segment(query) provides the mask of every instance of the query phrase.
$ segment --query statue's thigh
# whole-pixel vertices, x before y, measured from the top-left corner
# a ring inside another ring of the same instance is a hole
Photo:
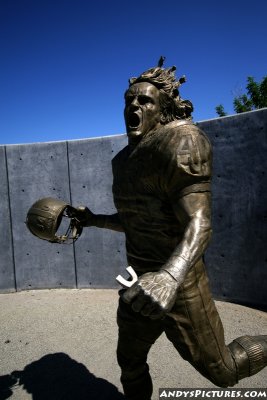
[[[162,321],[157,320],[157,321],[151,319],[133,311],[130,305],[125,303],[120,299],[117,315],[117,322],[119,330],[118,343],[118,353],[121,354],[126,358],[137,359],[145,359],[150,348],[163,331],[163,326]]]

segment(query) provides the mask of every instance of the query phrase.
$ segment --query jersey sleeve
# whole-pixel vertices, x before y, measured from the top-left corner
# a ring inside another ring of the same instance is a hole
[[[212,152],[210,142],[201,130],[195,126],[190,129],[181,130],[176,136],[175,141],[172,139],[172,147],[169,153],[170,154],[167,176],[165,176],[166,190],[169,197],[180,198],[190,193],[194,193],[210,191],[210,187],[212,166]]]

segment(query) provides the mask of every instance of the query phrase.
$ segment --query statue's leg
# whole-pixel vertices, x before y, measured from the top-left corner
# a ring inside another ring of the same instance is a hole
[[[152,383],[147,362],[147,355],[151,346],[160,335],[163,332],[162,321],[153,321],[148,318],[136,313],[132,310],[130,305],[126,304],[120,299],[120,301],[118,309],[117,320],[119,331],[117,354],[118,363],[121,369],[121,381],[125,395],[128,400],[150,400],[152,395]]]
[[[185,281],[178,294],[177,301],[172,311],[173,317],[167,317],[165,321],[165,331],[167,336],[172,342],[183,358],[190,362],[200,373],[216,385],[222,387],[234,386],[241,379],[259,371],[266,365],[266,357],[267,351],[265,343],[265,360],[264,357],[264,337],[243,337],[235,340],[227,347],[225,343],[224,332],[221,321],[210,292],[208,280],[203,262],[199,261],[189,272]]]

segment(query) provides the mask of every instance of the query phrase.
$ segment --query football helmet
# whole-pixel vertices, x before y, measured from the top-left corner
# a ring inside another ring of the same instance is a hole
[[[26,224],[31,233],[41,239],[54,243],[71,243],[77,240],[81,234],[83,229],[82,225],[77,217],[78,214],[76,209],[67,203],[61,200],[54,198],[48,197],[40,199],[33,204],[28,211],[26,220]],[[60,233],[61,224],[66,226],[65,233]],[[71,221],[63,222],[63,218],[67,218]]]

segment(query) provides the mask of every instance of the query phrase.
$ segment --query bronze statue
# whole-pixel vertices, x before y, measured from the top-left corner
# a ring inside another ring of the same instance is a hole
[[[193,365],[200,373],[214,384],[221,387],[233,386],[241,379],[255,374],[267,365],[267,336],[242,336],[226,346],[223,327],[211,295],[203,257],[211,236],[211,201],[210,186],[212,167],[211,146],[206,136],[191,120],[192,102],[181,99],[178,88],[186,78],[175,79],[175,67],[164,69],[162,66],[164,59],[160,59],[159,66],[144,72],[137,78],[132,78],[125,94],[125,109],[124,113],[129,144],[116,155],[112,162],[114,178],[113,185],[114,202],[118,212],[113,215],[95,215],[86,207],[79,209],[79,219],[83,226],[94,226],[125,232],[128,262],[139,276],[137,282],[130,288],[121,290],[117,317],[119,332],[117,355],[121,371],[121,380],[126,398],[130,400],[150,400],[152,393],[152,383],[147,362],[147,355],[153,343],[164,332],[182,357]]]
[[[211,237],[211,205],[210,184],[212,168],[211,146],[206,136],[191,120],[192,104],[181,99],[178,89],[185,77],[177,81],[174,74],[175,67],[164,69],[159,65],[130,80],[129,88],[125,94],[125,109],[124,113],[129,143],[113,160],[113,187],[114,203],[119,213],[111,216],[95,215],[84,208],[84,225],[101,227],[125,232],[128,263],[132,266],[139,276],[138,281],[129,289],[121,290],[118,311],[119,338],[117,352],[118,362],[122,371],[121,380],[127,400],[147,400],[151,398],[152,384],[146,359],[149,349],[163,331],[182,357],[189,362],[204,376],[217,386],[224,387],[233,386],[241,379],[255,374],[267,365],[267,336],[242,336],[226,346],[223,327],[211,295],[203,259],[203,254]]]

